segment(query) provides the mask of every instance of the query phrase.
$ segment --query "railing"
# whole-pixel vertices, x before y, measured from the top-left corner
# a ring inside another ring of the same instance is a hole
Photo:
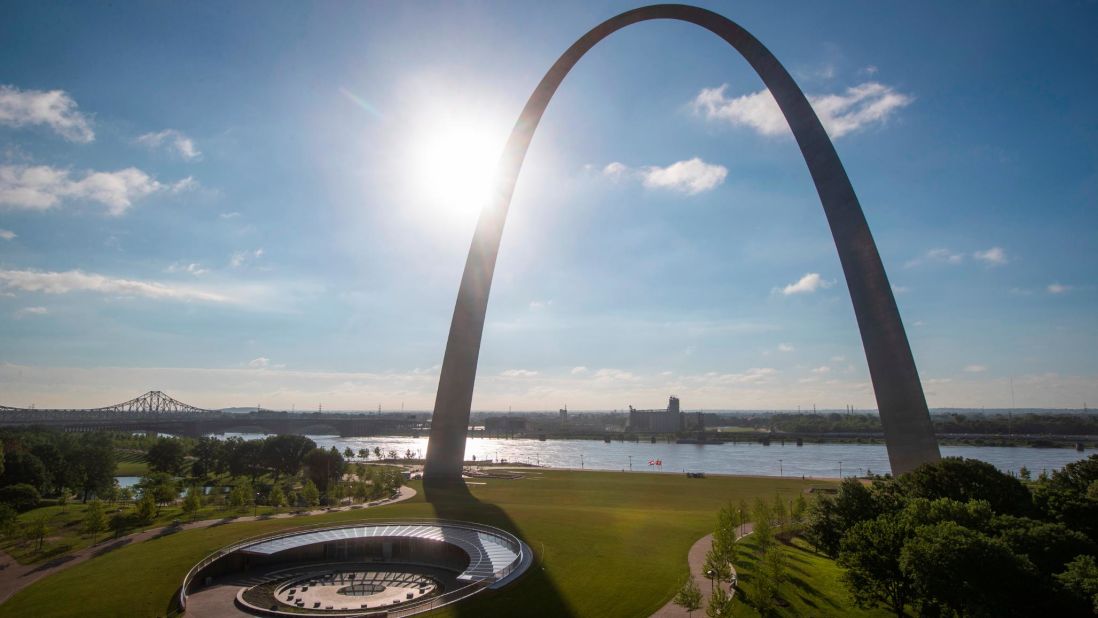
[[[487,525],[439,519],[421,518],[408,518],[397,521],[383,520],[361,520],[355,523],[336,525],[321,523],[291,528],[276,534],[258,535],[246,538],[209,554],[190,569],[185,576],[179,594],[178,602],[181,610],[186,610],[188,590],[194,578],[201,570],[225,556],[246,547],[257,543],[291,537],[304,533],[319,530],[333,530],[366,526],[411,525],[437,525],[464,529],[489,535],[503,542],[516,553],[516,560],[493,575],[497,580],[507,576],[522,562],[523,556],[522,544],[507,532]],[[464,587],[425,601],[427,603],[464,591],[468,592],[459,598],[451,598],[442,604],[452,603],[472,594],[483,587],[483,582],[475,582]],[[389,616],[409,615],[390,612]]]

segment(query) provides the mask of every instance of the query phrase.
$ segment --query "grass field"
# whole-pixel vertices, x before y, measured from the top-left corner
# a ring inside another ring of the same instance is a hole
[[[174,534],[112,551],[35,583],[0,606],[0,617],[43,616],[161,616],[175,611],[174,598],[184,572],[206,554],[237,539],[306,523],[410,517],[435,517],[479,521],[518,533],[534,549],[538,560],[517,583],[501,591],[483,593],[471,601],[438,611],[436,616],[648,616],[671,598],[686,569],[686,556],[691,544],[714,527],[718,507],[730,500],[791,496],[809,486],[826,484],[789,479],[710,476],[705,479],[687,479],[683,476],[641,473],[538,471],[521,480],[487,479],[484,485],[470,485],[468,491],[421,492],[411,501],[363,511],[351,511],[299,519],[236,523]],[[817,593],[831,600],[814,600],[818,614],[846,614],[845,600],[832,593],[838,572],[823,570]],[[833,563],[805,554],[805,571]],[[842,612],[830,612],[827,603],[844,608]]]

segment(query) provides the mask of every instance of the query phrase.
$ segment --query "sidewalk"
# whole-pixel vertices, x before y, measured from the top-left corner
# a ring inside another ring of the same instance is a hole
[[[703,571],[706,555],[712,546],[713,535],[709,534],[695,542],[688,554],[688,561],[690,573],[703,595],[702,609],[696,611],[704,613],[705,604],[712,593],[712,582],[704,575]],[[680,606],[676,605],[672,600],[654,614],[651,618],[687,618],[690,614]],[[744,532],[738,538],[742,539],[753,531],[753,526],[750,522],[743,526]],[[732,572],[735,577],[734,566]],[[734,588],[731,594],[735,594]]]

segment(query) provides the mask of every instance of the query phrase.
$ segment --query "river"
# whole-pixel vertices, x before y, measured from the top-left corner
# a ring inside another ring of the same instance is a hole
[[[574,440],[497,439],[476,437],[467,439],[465,459],[469,460],[518,462],[556,468],[647,471],[672,473],[695,472],[765,476],[830,477],[850,476],[891,472],[884,444],[853,444],[833,443],[796,445],[792,442],[772,442],[768,447],[756,442],[701,445],[663,443]],[[986,461],[1004,472],[1015,473],[1024,465],[1035,477],[1042,471],[1051,472],[1069,463],[1086,458],[1090,453],[1067,448],[1002,447],[995,446],[942,446],[942,456],[958,456]],[[402,457],[409,449],[421,457],[426,453],[427,437],[381,436],[346,438],[336,436],[314,435],[309,437],[324,449],[334,446],[341,451],[348,447],[356,452],[364,447],[371,451],[370,460],[374,459],[373,448],[378,447],[385,454],[392,449]],[[263,434],[222,434],[214,437],[224,438],[233,435],[248,439],[263,438]]]

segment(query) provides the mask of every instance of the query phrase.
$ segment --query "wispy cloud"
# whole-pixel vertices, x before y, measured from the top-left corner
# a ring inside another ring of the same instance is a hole
[[[12,240],[18,236],[15,233],[9,230],[4,229],[0,229],[0,239],[8,241]]]
[[[955,265],[960,264],[964,261],[965,255],[945,248],[935,248],[929,250],[921,256],[911,259],[905,263],[905,268],[913,268],[925,264],[946,264]]]
[[[588,368],[585,366],[576,366],[571,369],[570,373],[574,376],[582,375],[588,373]]]
[[[998,266],[1007,264],[1009,261],[1005,251],[1001,248],[996,246],[984,251],[977,251],[973,253],[973,258],[990,266]]]
[[[208,273],[209,270],[196,263],[172,263],[166,270],[170,273],[187,273],[197,277]]]
[[[43,166],[0,165],[0,206],[28,210],[46,210],[54,207],[66,200],[79,200],[99,203],[107,207],[107,213],[116,216],[123,214],[137,201],[157,192],[179,192],[193,188],[197,183],[189,177],[173,184],[163,184],[142,171],[132,167],[112,172],[87,172],[78,180],[71,179],[69,170]]]
[[[227,212],[225,213],[220,213],[218,218],[225,220],[237,218],[242,215],[238,212]]]
[[[18,319],[29,316],[39,316],[48,314],[49,312],[46,307],[39,306],[23,307],[16,311],[14,315]]]
[[[260,248],[252,251],[239,251],[235,252],[230,256],[229,265],[234,268],[238,268],[249,262],[264,256],[264,250]]]
[[[532,377],[537,376],[539,372],[530,370],[522,369],[509,369],[502,372],[501,371],[501,375],[505,377]]]
[[[886,122],[893,113],[909,104],[914,100],[911,96],[897,92],[891,87],[875,82],[867,82],[846,89],[843,93],[809,96],[809,100],[824,127],[832,138],[836,139],[869,126]],[[724,121],[736,126],[745,126],[767,136],[785,135],[789,132],[788,125],[776,102],[768,89],[735,97],[725,96],[728,84],[719,87],[703,89],[694,99],[693,108],[709,120]]]
[[[552,305],[553,301],[551,300],[534,300],[529,302],[529,309],[533,311],[541,310],[546,308]]]
[[[84,114],[78,111],[76,102],[63,90],[40,91],[36,90],[24,90],[8,85],[0,85],[0,124],[16,127],[43,125],[48,127],[65,139],[73,142],[86,143],[93,141],[95,136],[88,119]]]
[[[1071,290],[1072,286],[1055,282],[1047,285],[1047,291],[1052,294],[1062,294],[1067,292]]]
[[[830,373],[831,369],[829,366],[820,366],[812,369],[810,371],[815,374],[823,374]]]
[[[163,147],[173,151],[182,158],[189,161],[199,159],[202,155],[191,138],[176,129],[166,129],[159,132],[146,133],[137,138],[137,142],[151,149],[155,149]]]
[[[777,347],[778,351],[787,353],[792,352],[796,349],[793,345],[787,343],[779,343]]]
[[[678,161],[665,167],[649,166],[634,169],[620,162],[613,162],[605,166],[602,171],[603,175],[615,181],[632,177],[638,178],[645,188],[671,190],[691,195],[711,190],[723,183],[728,173],[727,168],[721,165],[707,163],[697,156],[688,160]]]
[[[117,297],[141,297],[162,300],[197,301],[220,303],[231,301],[221,294],[186,286],[173,286],[151,281],[117,278],[74,270],[59,272],[23,270],[0,270],[0,286],[6,289],[49,294],[65,294],[73,292],[90,292]]]
[[[823,280],[818,273],[807,273],[797,281],[787,285],[780,289],[780,293],[787,296],[797,294],[804,294],[813,293],[820,289],[824,289],[829,288],[834,285],[834,281]]]
[[[964,367],[964,371],[970,373],[982,373],[987,371],[987,366],[980,364],[970,364]]]

